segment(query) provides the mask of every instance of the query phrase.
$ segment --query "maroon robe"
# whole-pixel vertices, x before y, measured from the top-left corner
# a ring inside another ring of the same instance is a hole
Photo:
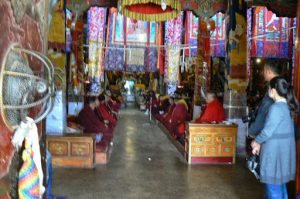
[[[225,115],[223,105],[217,100],[219,99],[216,99],[209,103],[208,103],[204,111],[200,116],[200,117],[195,120],[195,122],[200,123],[210,123],[214,121],[216,122],[220,122],[224,120],[225,120]]]
[[[91,108],[88,104],[86,104],[79,114],[77,120],[80,125],[84,127],[84,132],[87,133],[101,133],[104,135],[108,134],[112,134],[112,129],[111,129],[106,126],[105,126],[104,122],[100,121],[98,117],[95,112]]]
[[[108,101],[108,104],[111,108],[113,111],[118,112],[121,107],[121,103],[119,103],[111,99]]]
[[[113,114],[110,112],[109,111],[106,106],[104,102],[100,102],[99,105],[98,109],[101,115],[104,120],[108,120],[111,125],[114,126],[116,125],[117,121]]]
[[[169,106],[166,113],[162,116],[161,121],[165,126],[168,125],[169,122],[171,118],[172,114],[173,111],[176,105],[174,102],[171,106],[170,104]]]
[[[185,101],[183,100],[179,100],[179,101],[176,105],[173,111],[170,120],[169,124],[170,123],[168,127],[171,132],[171,134],[175,136],[182,135],[184,134],[185,130],[185,123],[188,118],[188,107]]]

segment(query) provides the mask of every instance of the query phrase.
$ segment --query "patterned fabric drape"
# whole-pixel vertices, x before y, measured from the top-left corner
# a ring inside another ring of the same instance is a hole
[[[252,43],[251,56],[254,57],[282,58],[292,58],[292,42],[288,42],[292,40],[292,31],[291,27],[294,20],[286,17],[277,17],[274,13],[270,11],[265,7],[257,6],[259,7],[254,8],[253,14],[253,18]]]
[[[166,22],[165,27],[165,45],[167,46],[165,50],[166,50],[165,69],[165,81],[168,83],[176,83],[178,82],[179,72],[180,52],[180,48],[178,47],[181,43],[182,27],[183,23],[182,16],[182,12],[181,15],[175,19]]]
[[[99,94],[100,92],[100,84],[103,78],[103,63],[104,65],[103,58],[104,58],[103,53],[103,48],[105,28],[106,18],[106,8],[95,7],[91,7],[88,12],[88,27],[89,33],[88,31],[89,43],[89,79],[91,83],[90,92],[94,94]]]
[[[105,67],[106,70],[115,71],[148,72],[153,72],[157,71],[157,65],[158,49],[154,47],[144,47],[150,45],[155,45],[156,43],[158,28],[157,24],[154,22],[150,22],[138,21],[128,18],[124,17],[115,10],[111,9],[109,16],[109,30],[107,33],[107,46],[109,47],[106,52],[106,56]],[[124,45],[127,49],[125,51]]]

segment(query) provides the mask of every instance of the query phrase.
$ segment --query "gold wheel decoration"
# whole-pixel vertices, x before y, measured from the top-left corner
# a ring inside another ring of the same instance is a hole
[[[124,16],[129,17],[136,20],[147,21],[165,21],[173,19],[177,17],[180,13],[181,9],[181,5],[179,0],[123,0],[119,1],[121,12]]]

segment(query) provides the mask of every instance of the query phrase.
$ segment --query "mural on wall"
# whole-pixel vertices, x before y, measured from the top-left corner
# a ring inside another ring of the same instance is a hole
[[[277,17],[276,14],[268,10],[266,7],[260,6],[253,8],[254,12],[253,16],[254,20],[253,19],[252,41],[251,56],[254,57],[284,58],[292,58],[292,47],[293,43],[288,41],[292,41],[292,31],[293,31],[292,27],[294,19],[285,17]]]
[[[159,31],[159,24],[152,22],[148,22],[133,20],[129,18],[124,17],[115,10],[110,8],[109,21],[109,30],[107,33],[107,45],[105,65],[105,70],[118,71],[143,72],[153,72],[157,71],[158,48],[154,47],[146,47],[151,45],[155,45],[157,41],[157,31]],[[124,31],[128,35],[125,37]]]
[[[248,84],[247,65],[247,22],[246,18],[247,14],[247,7],[245,2],[240,2],[236,0],[232,0],[232,4],[230,8],[229,14],[229,18],[227,22],[227,28],[226,32],[227,36],[226,47],[226,69],[228,81],[228,88],[240,92],[245,92]]]

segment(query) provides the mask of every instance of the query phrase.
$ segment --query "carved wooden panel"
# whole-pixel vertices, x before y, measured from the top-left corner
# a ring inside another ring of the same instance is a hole
[[[63,155],[67,156],[68,154],[68,142],[64,141],[49,141],[48,144],[48,148],[52,155]]]
[[[73,142],[75,143],[71,143],[71,155],[74,156],[85,156],[90,154],[90,147],[88,143],[78,142]]]

